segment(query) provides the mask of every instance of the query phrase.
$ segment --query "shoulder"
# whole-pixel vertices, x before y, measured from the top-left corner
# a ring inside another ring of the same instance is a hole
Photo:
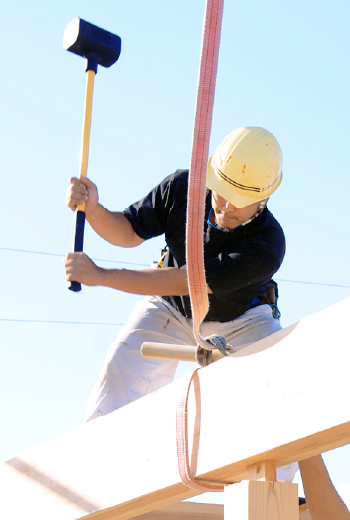
[[[155,190],[161,192],[162,203],[167,207],[175,205],[180,205],[184,204],[187,199],[188,181],[188,170],[176,170],[174,173],[168,176],[159,184]]]
[[[167,176],[152,189],[149,194],[158,192],[164,193],[170,190],[175,190],[183,188],[187,189],[188,181],[188,176],[189,170],[182,170],[178,169],[173,173]]]
[[[283,230],[281,226],[277,220],[269,210],[266,208],[259,216],[246,226],[246,227],[243,231],[243,243],[244,247],[252,248],[260,252],[264,251],[266,255],[270,255],[279,263],[282,261],[285,254],[285,238]]]
[[[186,187],[187,189],[189,172],[188,170],[178,169],[172,174],[166,177],[160,184],[163,185],[168,185],[172,187],[178,189],[176,188]]]
[[[267,207],[266,209],[263,213],[264,218],[263,222],[266,227],[274,227],[282,232],[283,232],[282,228],[278,221]]]
[[[266,214],[265,219],[263,223],[263,229],[267,232],[271,234],[275,235],[281,239],[281,241],[285,242],[285,236],[282,228],[280,224],[270,211],[266,208]]]
[[[179,191],[187,194],[188,174],[188,170],[177,170],[166,177],[150,190],[148,194],[133,205],[138,207],[147,206],[157,206],[158,208],[163,205],[167,205],[170,199],[177,198]]]
[[[165,177],[159,184],[159,185],[168,184],[179,184],[183,183],[187,184],[188,180],[189,170],[183,169],[177,169],[175,172]]]

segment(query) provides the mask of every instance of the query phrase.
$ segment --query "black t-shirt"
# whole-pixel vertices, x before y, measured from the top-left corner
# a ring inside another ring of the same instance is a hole
[[[209,192],[206,199],[204,230],[204,260],[207,283],[214,294],[209,295],[209,312],[204,320],[225,322],[235,319],[252,307],[259,303],[259,299],[264,297],[267,285],[281,264],[285,253],[285,240],[282,228],[267,208],[247,225],[239,227],[227,232],[215,228],[208,224],[208,218],[211,207],[211,193]],[[124,212],[137,235],[145,240],[165,233],[165,239],[169,250],[163,265],[171,267],[182,267],[186,262],[185,253],[186,215],[188,176],[188,170],[179,170],[167,177],[144,198],[127,208]],[[191,317],[190,300],[188,296],[162,296],[167,301],[185,317]]]

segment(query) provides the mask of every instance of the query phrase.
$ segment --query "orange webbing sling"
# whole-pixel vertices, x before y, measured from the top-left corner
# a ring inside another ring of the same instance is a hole
[[[200,66],[191,155],[188,192],[186,234],[186,257],[189,291],[191,302],[194,335],[198,343],[206,348],[210,349],[215,348],[202,338],[199,331],[200,326],[208,311],[209,305],[204,268],[204,257],[203,244],[206,180],[206,173],[209,150],[209,145],[214,98],[220,39],[223,5],[223,0],[207,0],[204,24]]]
[[[191,302],[194,335],[198,344],[208,349],[216,348],[200,336],[200,326],[208,311],[209,307],[204,266],[204,250],[203,245],[206,181],[206,173],[215,89],[223,8],[223,0],[207,0],[204,24],[200,66],[194,125],[188,191],[186,233],[186,257],[189,291]],[[197,481],[191,476],[188,451],[187,412],[187,405],[189,390],[195,370],[185,378],[183,387],[177,403],[176,422],[177,451],[179,471],[183,483],[192,488],[203,491],[222,491],[223,487]]]

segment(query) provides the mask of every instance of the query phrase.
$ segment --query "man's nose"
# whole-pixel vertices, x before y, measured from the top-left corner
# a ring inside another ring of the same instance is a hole
[[[227,200],[223,206],[223,208],[232,211],[230,212],[234,212],[236,209],[236,207],[232,204],[229,202]]]

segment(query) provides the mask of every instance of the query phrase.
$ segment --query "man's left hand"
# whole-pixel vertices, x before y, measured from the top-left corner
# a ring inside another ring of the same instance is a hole
[[[88,286],[92,286],[99,285],[101,274],[102,269],[97,266],[85,253],[82,252],[68,253],[64,259],[66,278],[67,281],[76,281]]]

